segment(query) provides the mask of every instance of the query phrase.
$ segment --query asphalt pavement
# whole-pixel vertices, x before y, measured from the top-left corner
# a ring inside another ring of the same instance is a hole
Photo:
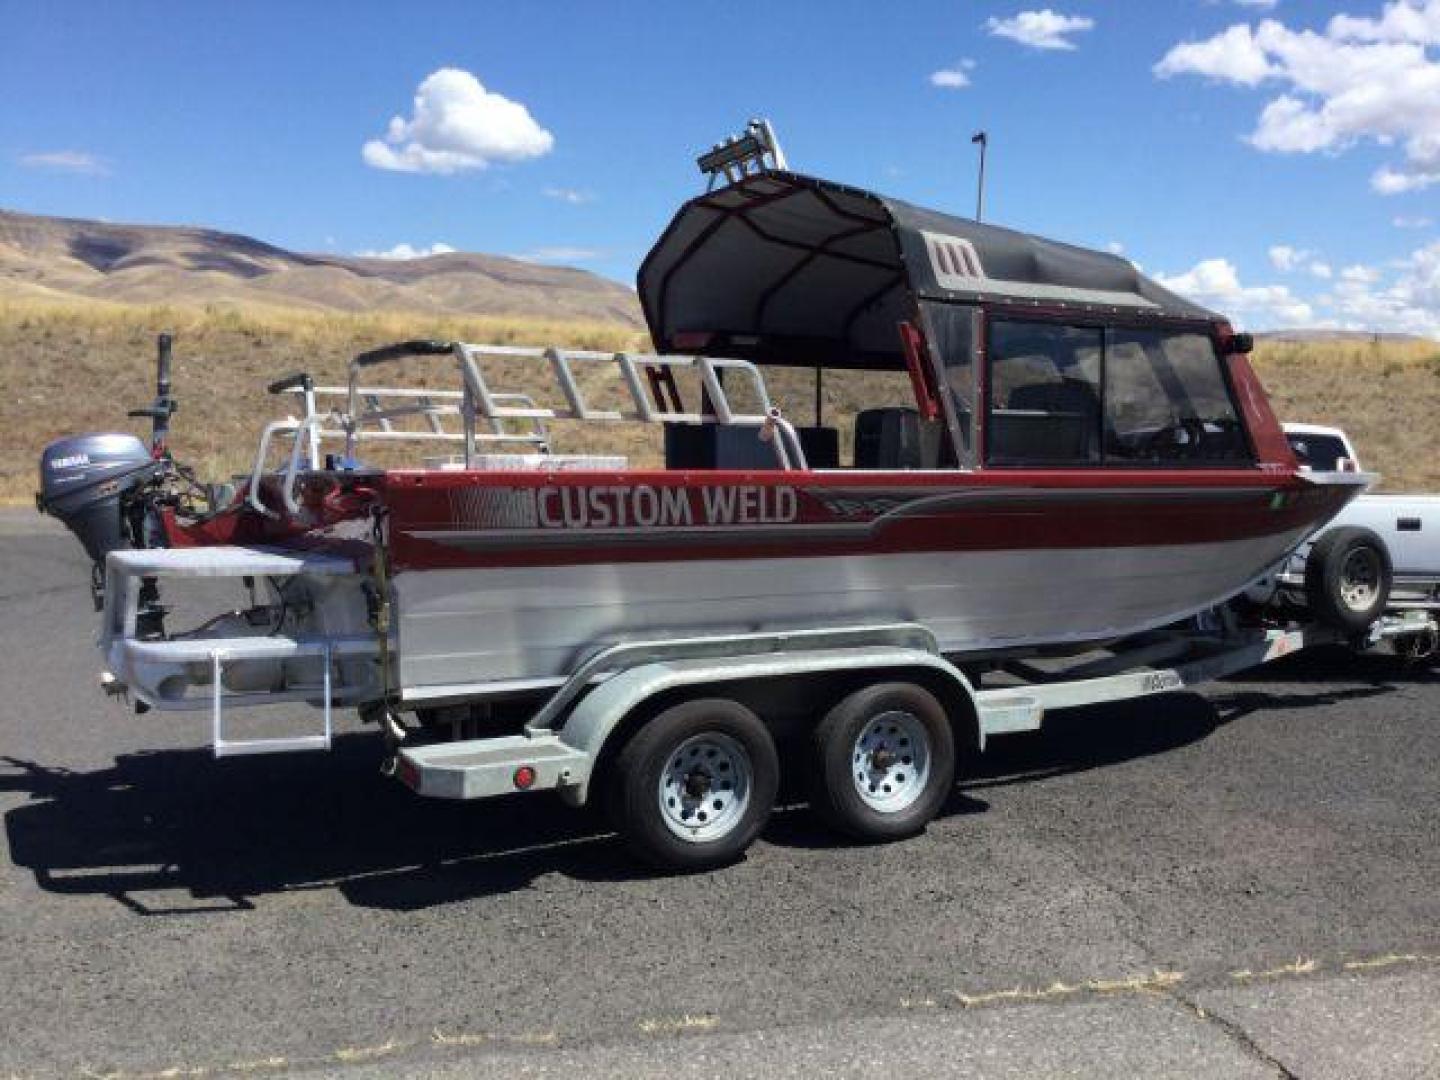
[[[784,805],[745,861],[710,875],[660,877],[635,865],[599,820],[541,794],[472,805],[423,801],[379,774],[377,741],[347,718],[332,753],[213,760],[202,715],[136,713],[101,696],[84,557],[75,541],[27,511],[0,513],[0,1076],[175,1076],[236,1074],[794,1076],[812,1075],[1403,1077],[1440,1076],[1440,673],[1387,658],[1318,651],[1194,692],[1051,717],[1044,732],[1003,738],[973,763],[942,815],[919,839],[881,847],[852,846],[825,832],[801,804]],[[314,725],[304,710],[282,712],[273,724]]]

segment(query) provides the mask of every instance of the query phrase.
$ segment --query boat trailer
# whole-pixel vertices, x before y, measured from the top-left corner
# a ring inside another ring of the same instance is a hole
[[[452,799],[474,799],[530,790],[555,789],[567,804],[578,806],[588,801],[594,769],[615,729],[646,702],[677,689],[701,689],[721,693],[726,683],[872,671],[877,678],[905,674],[945,688],[947,700],[962,706],[957,720],[968,714],[974,750],[983,751],[991,737],[1040,730],[1047,713],[1171,693],[1213,681],[1319,646],[1358,644],[1322,626],[1230,631],[1198,619],[1194,626],[1136,641],[1115,654],[1073,662],[1057,670],[1027,660],[1002,663],[995,673],[1007,684],[982,688],[980,679],[938,652],[933,635],[921,625],[905,624],[635,642],[603,649],[581,664],[517,735],[398,748],[385,767],[420,795]],[[1363,644],[1434,630],[1433,618],[1412,614],[1377,622]]]

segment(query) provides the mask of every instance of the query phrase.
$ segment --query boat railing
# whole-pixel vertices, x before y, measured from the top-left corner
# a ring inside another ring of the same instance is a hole
[[[338,407],[351,402],[353,392],[349,386],[317,386],[313,388],[315,403],[308,415],[317,415],[324,424],[315,432],[320,439],[353,439],[357,441],[464,441],[466,415],[464,391],[382,387],[356,387],[354,411]],[[545,453],[551,438],[542,420],[535,419],[511,431],[502,418],[491,418],[488,431],[475,431],[475,442],[523,444]],[[497,403],[506,408],[535,409],[534,399],[526,393],[494,394]],[[426,423],[423,431],[398,427],[395,422],[418,416]],[[454,430],[446,423],[447,418],[459,419],[462,430]]]
[[[473,469],[480,448],[523,448],[538,456],[551,453],[550,421],[712,424],[754,428],[772,448],[781,470],[809,468],[797,431],[771,401],[763,378],[756,365],[738,358],[652,354],[438,341],[406,341],[361,354],[351,362],[346,386],[315,386],[307,376],[296,375],[273,384],[272,391],[296,395],[303,403],[304,415],[273,421],[262,432],[247,497],[252,508],[273,517],[260,498],[260,485],[275,438],[288,436],[293,440],[281,478],[282,499],[290,512],[297,512],[296,485],[302,471],[320,466],[322,442],[343,440],[345,461],[354,463],[358,443],[365,441],[457,442],[462,448],[459,464]],[[373,366],[419,357],[452,357],[460,375],[461,389],[444,390],[361,385],[361,373]],[[541,406],[529,393],[496,391],[490,384],[495,361],[530,361],[549,374],[565,403],[562,407]],[[620,383],[622,408],[599,408],[583,389],[577,366],[607,366]],[[698,379],[702,392],[702,410],[683,411],[674,379],[686,371]],[[738,409],[725,388],[725,376],[733,372],[745,385],[759,412]],[[396,424],[414,417],[424,421],[421,431]]]
[[[748,361],[735,358],[683,355],[666,355],[459,342],[413,341],[399,343],[356,356],[349,368],[349,426],[358,439],[363,391],[359,384],[362,370],[380,364],[421,357],[450,356],[456,361],[462,383],[459,409],[466,433],[474,430],[477,418],[488,422],[569,420],[585,422],[703,423],[756,428],[772,446],[781,469],[807,468],[798,434],[772,403],[759,368]],[[492,390],[487,372],[497,360],[528,361],[548,371],[565,402],[565,407],[545,407]],[[577,365],[608,366],[619,382],[630,408],[598,408],[587,396],[576,373]],[[682,411],[676,394],[666,403],[662,387],[674,387],[675,374],[692,371],[699,379],[706,407],[699,411]],[[743,379],[761,411],[749,413],[734,407],[724,385],[724,374],[732,372]],[[473,456],[473,447],[466,445],[466,462]]]

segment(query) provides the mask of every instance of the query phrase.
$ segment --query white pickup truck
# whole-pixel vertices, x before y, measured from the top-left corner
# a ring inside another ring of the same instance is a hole
[[[1282,589],[1294,589],[1304,585],[1306,559],[1312,546],[1324,535],[1338,528],[1355,527],[1371,530],[1383,541],[1392,563],[1393,583],[1386,609],[1393,612],[1409,610],[1440,611],[1440,494],[1364,494],[1352,501],[1333,521],[1299,548],[1277,578]],[[1360,461],[1347,435],[1340,428],[1285,422],[1284,431],[1302,465],[1318,471],[1361,470]]]

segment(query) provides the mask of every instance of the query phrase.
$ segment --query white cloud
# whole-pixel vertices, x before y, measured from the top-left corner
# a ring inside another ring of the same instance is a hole
[[[1240,23],[1206,40],[1184,42],[1173,47],[1152,69],[1157,76],[1163,78],[1190,73],[1253,87],[1276,73],[1248,26]]]
[[[1242,284],[1235,266],[1223,257],[1203,260],[1184,273],[1172,276],[1157,274],[1157,279],[1164,287],[1232,317],[1240,324],[1265,328],[1307,326],[1313,322],[1315,315],[1312,306],[1283,285],[1247,286]]]
[[[1304,259],[1311,253],[1286,245],[1273,245],[1268,250],[1268,256],[1273,268],[1283,272],[1291,272],[1304,263]]]
[[[1113,254],[1119,255],[1124,253],[1125,249],[1124,244],[1118,241],[1111,240],[1106,245],[1106,250]]]
[[[1407,169],[1396,169],[1389,166],[1383,166],[1372,175],[1371,182],[1372,188],[1380,194],[1391,195],[1420,190],[1440,182],[1440,155],[1432,155],[1435,166],[1421,165]]]
[[[1273,268],[1283,273],[1306,272],[1317,278],[1328,279],[1333,275],[1332,267],[1324,261],[1316,257],[1316,253],[1308,249],[1298,249],[1289,245],[1272,245],[1266,253]]]
[[[524,105],[487,90],[472,73],[453,68],[442,68],[427,76],[418,87],[413,102],[413,114],[409,119],[399,116],[392,118],[383,137],[367,141],[361,150],[364,161],[375,168],[406,172],[451,174],[462,170],[483,169],[495,162],[514,162],[542,156],[552,150],[555,138],[535,121]]]
[[[1096,21],[1090,17],[1061,14],[1047,8],[1039,11],[1025,11],[1008,18],[990,17],[984,26],[991,35],[1010,39],[1032,48],[1043,50],[1073,50],[1077,45],[1070,39],[1072,35],[1093,29]]]
[[[1340,14],[1332,18],[1326,31],[1331,37],[1366,41],[1406,41],[1433,44],[1440,43],[1440,7],[1426,0],[1394,0],[1384,5],[1380,19],[1356,17]]]
[[[555,186],[548,186],[543,189],[543,193],[546,197],[573,205],[579,205],[593,202],[595,198],[594,194],[588,191]]]
[[[1350,264],[1328,278],[1320,270],[1330,271],[1329,265],[1308,258],[1294,264],[1321,278],[1315,285],[1323,291],[1309,296],[1283,285],[1244,285],[1234,265],[1225,258],[1208,258],[1182,274],[1156,276],[1162,285],[1231,317],[1239,324],[1259,328],[1328,327],[1404,333],[1440,338],[1440,240],[1435,240],[1402,258],[1380,265]]]
[[[1341,281],[1350,283],[1371,284],[1378,282],[1382,276],[1380,271],[1373,267],[1357,264],[1343,268],[1339,274]]]
[[[1361,266],[1347,267],[1330,292],[1319,298],[1345,323],[1362,329],[1409,333],[1440,339],[1440,241],[1434,241],[1396,262],[1390,270],[1390,280],[1385,280],[1386,273],[1378,268]]]
[[[1327,149],[1334,145],[1337,137],[1333,128],[1322,114],[1297,97],[1285,94],[1269,102],[1262,110],[1250,141],[1257,149],[1285,153],[1311,153]]]
[[[1273,10],[1278,4],[1280,0],[1233,0],[1233,2],[1239,6],[1248,7],[1266,11]]]
[[[1371,188],[1384,195],[1415,191],[1440,183],[1440,61],[1431,52],[1440,42],[1440,0],[1390,0],[1377,18],[1336,15],[1322,31],[1290,28],[1275,19],[1265,19],[1255,27],[1239,24],[1203,41],[1181,43],[1170,50],[1153,69],[1160,78],[1193,73],[1251,88],[1272,81],[1280,92],[1263,106],[1249,141],[1266,152],[1293,153],[1342,152],[1361,140],[1400,148],[1401,156],[1378,169],[1371,178]]]
[[[1431,227],[1434,223],[1434,219],[1427,216],[1412,216],[1398,215],[1392,219],[1392,225],[1397,228],[1406,229],[1423,229]]]
[[[415,247],[407,243],[401,242],[388,249],[382,250],[369,250],[357,252],[360,257],[394,260],[409,260],[456,252],[453,246],[440,242],[433,243],[427,247]]]
[[[604,252],[590,248],[574,246],[543,246],[527,252],[515,254],[511,257],[521,261],[535,263],[567,263],[591,261],[602,257]]]
[[[25,168],[97,176],[109,174],[108,164],[97,156],[87,152],[72,150],[59,150],[21,154],[18,159],[20,165]]]
[[[968,73],[975,67],[975,61],[968,59],[962,59],[951,67],[937,70],[930,74],[929,81],[933,87],[948,89],[962,89],[971,85],[971,80]]]

